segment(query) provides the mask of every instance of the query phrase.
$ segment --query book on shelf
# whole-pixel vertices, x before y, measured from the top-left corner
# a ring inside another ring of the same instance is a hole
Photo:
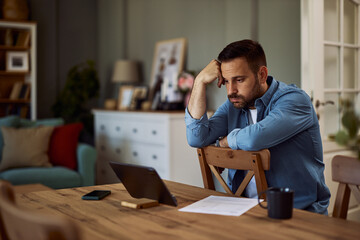
[[[28,31],[20,31],[18,34],[16,42],[16,46],[23,47],[28,47],[30,42],[30,32]]]
[[[30,84],[26,83],[22,84],[22,85],[18,98],[21,99],[25,99],[25,100],[29,99],[30,93]]]
[[[30,118],[30,107],[25,105],[10,104],[6,106],[5,115],[16,115],[20,117],[21,118]]]
[[[10,94],[9,99],[14,100],[18,99],[19,97],[19,95],[21,91],[23,83],[21,82],[15,82],[13,86]]]
[[[29,107],[27,106],[21,106],[19,110],[18,111],[18,116],[21,118],[27,118],[28,116],[29,111]]]
[[[14,100],[18,99],[22,99],[26,100],[29,99],[30,95],[30,85],[29,83],[17,82],[15,83],[14,83],[9,99]]]

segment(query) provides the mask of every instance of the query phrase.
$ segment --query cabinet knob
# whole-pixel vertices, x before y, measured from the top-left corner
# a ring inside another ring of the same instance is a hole
[[[101,145],[100,149],[102,150],[100,151],[105,151],[106,149],[107,148],[103,145]]]
[[[116,126],[116,128],[115,128],[118,133],[121,129],[120,126]]]
[[[157,134],[157,131],[156,130],[152,130],[152,134],[155,135]]]
[[[157,159],[157,155],[152,155],[153,160],[156,160]]]
[[[135,150],[135,152],[133,152],[133,156],[136,157],[138,156],[138,154]]]
[[[120,148],[116,148],[116,153],[119,154],[121,153],[121,149]]]
[[[105,130],[105,125],[102,124],[100,127],[101,130]]]
[[[138,130],[135,128],[131,131],[133,131],[133,133],[137,133]]]

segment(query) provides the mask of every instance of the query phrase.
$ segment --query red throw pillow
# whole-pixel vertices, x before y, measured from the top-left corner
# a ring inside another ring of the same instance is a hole
[[[83,123],[74,123],[68,124],[63,126],[55,127],[50,140],[49,153],[49,157],[50,161],[54,166],[58,165],[66,167],[75,170],[77,169],[77,158],[76,153],[79,135],[83,127]]]

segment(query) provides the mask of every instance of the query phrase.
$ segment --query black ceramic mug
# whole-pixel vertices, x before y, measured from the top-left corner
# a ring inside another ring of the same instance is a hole
[[[258,196],[258,202],[261,207],[267,209],[268,211],[268,215],[270,218],[279,219],[288,219],[292,217],[293,206],[294,192],[294,191],[289,188],[275,188],[271,187],[273,188],[269,188],[265,191],[261,192]],[[260,198],[263,194],[267,194],[266,195],[267,206],[265,206],[260,202]]]

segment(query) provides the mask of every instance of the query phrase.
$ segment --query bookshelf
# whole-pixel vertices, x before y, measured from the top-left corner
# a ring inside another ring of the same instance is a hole
[[[35,121],[37,112],[36,109],[36,65],[36,36],[37,26],[35,22],[27,21],[10,21],[0,20],[0,117],[12,114],[16,114],[23,118],[29,118]]]

